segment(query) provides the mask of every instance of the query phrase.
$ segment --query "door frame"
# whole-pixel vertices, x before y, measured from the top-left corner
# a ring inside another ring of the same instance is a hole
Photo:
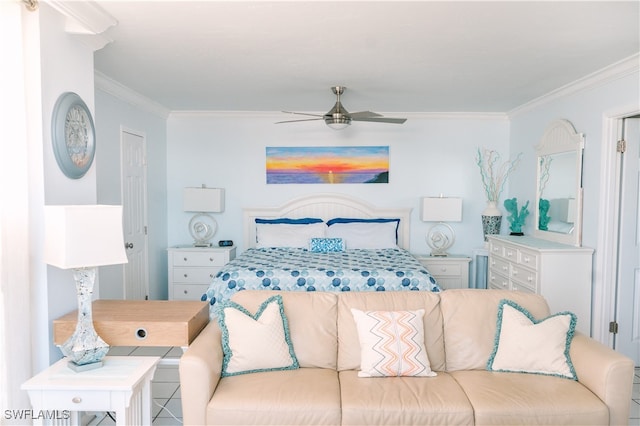
[[[616,316],[616,296],[618,253],[618,237],[619,225],[621,154],[617,152],[616,148],[620,135],[622,119],[640,114],[640,109],[636,106],[632,106],[605,114],[603,119],[601,155],[599,218],[596,264],[594,278],[592,311],[592,337],[611,348],[614,346],[614,335],[609,332],[609,324]]]
[[[148,226],[148,202],[147,173],[147,140],[146,133],[129,128],[121,125],[119,134],[120,140],[120,197],[124,208],[124,170],[125,166],[124,161],[124,132],[141,138],[143,142],[144,160],[143,159],[144,169],[143,196],[144,219],[145,227]],[[150,293],[149,272],[149,243],[148,232],[145,232],[144,238],[145,244],[144,254],[143,258],[145,275],[144,292],[147,299]],[[127,298],[126,271],[126,265],[123,265],[122,272],[122,290],[123,298]]]

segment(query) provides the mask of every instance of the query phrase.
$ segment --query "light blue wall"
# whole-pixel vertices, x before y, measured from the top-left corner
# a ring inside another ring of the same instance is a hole
[[[284,117],[278,113],[235,114],[231,113],[171,114],[168,121],[167,140],[167,179],[168,245],[191,243],[187,227],[191,214],[182,211],[182,188],[189,186],[223,187],[226,191],[226,211],[215,215],[219,229],[213,240],[230,239],[237,243],[239,251],[244,251],[242,239],[242,209],[246,207],[262,207],[277,206],[290,199],[311,193],[331,192],[348,194],[380,207],[413,207],[412,220],[411,252],[428,253],[424,235],[430,225],[419,220],[419,201],[422,196],[437,196],[441,194],[463,198],[463,222],[451,224],[458,237],[450,252],[471,255],[473,249],[483,245],[480,215],[486,203],[475,158],[477,147],[487,147],[508,154],[509,122],[502,116],[410,116],[404,125],[357,123],[342,131],[331,130],[321,122],[314,122],[274,125]],[[390,184],[343,184],[267,185],[265,177],[265,147],[270,146],[362,146],[387,144],[390,148]]]
[[[147,148],[147,199],[149,266],[149,299],[167,299],[167,284],[166,246],[167,236],[166,182],[166,119],[134,106],[100,90],[96,90],[96,136],[98,149],[96,153],[97,173],[98,203],[107,204],[122,204],[120,144],[122,128],[144,135]],[[101,267],[100,274],[100,299],[120,299],[124,297],[123,265]]]
[[[543,133],[548,124],[557,119],[568,119],[574,126],[576,131],[585,135],[585,146],[583,160],[583,181],[584,195],[583,218],[583,245],[596,249],[595,256],[598,256],[597,241],[599,229],[599,217],[602,149],[603,145],[603,127],[604,119],[613,114],[640,108],[640,77],[637,68],[636,71],[623,77],[576,92],[547,102],[511,117],[510,149],[512,153],[521,152],[525,154],[520,167],[513,175],[510,183],[509,196],[534,200],[536,188],[535,178],[536,174],[535,146],[539,143]],[[529,221],[526,228],[527,233],[533,229],[533,221]]]

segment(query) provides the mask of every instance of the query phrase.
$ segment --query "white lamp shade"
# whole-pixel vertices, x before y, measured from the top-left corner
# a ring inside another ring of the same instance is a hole
[[[183,197],[183,210],[187,212],[213,212],[218,213],[224,211],[225,205],[224,189],[220,188],[208,188],[204,187],[200,188],[196,187],[184,188]]]
[[[44,259],[46,263],[63,269],[90,267],[127,263],[124,244],[122,220],[122,206],[104,205],[70,205],[66,206],[45,206],[45,242]]]
[[[424,197],[422,199],[421,220],[427,222],[460,222],[462,219],[462,198],[444,197]]]

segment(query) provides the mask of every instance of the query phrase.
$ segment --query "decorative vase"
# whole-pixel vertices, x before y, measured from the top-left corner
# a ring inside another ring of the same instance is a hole
[[[487,240],[487,235],[492,235],[499,234],[501,226],[502,215],[501,211],[497,207],[496,201],[489,201],[486,208],[482,213],[482,222],[484,238],[485,243]]]

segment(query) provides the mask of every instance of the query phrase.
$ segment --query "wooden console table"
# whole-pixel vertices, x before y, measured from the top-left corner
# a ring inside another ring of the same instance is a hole
[[[92,312],[94,327],[99,336],[110,346],[170,346],[187,347],[207,324],[209,320],[209,306],[207,302],[193,301],[173,301],[155,300],[151,301],[125,300],[95,300],[92,305]],[[73,334],[77,321],[77,311],[73,311],[53,321],[53,336],[54,344],[61,345]]]

